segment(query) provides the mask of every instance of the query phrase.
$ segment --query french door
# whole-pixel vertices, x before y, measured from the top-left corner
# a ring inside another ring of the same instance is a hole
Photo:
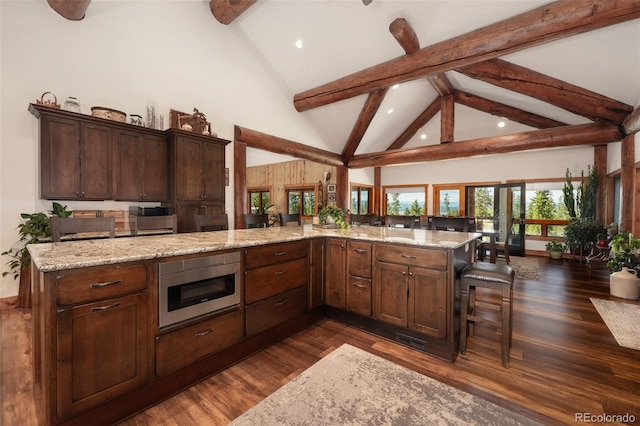
[[[525,249],[525,219],[526,201],[525,182],[485,186],[466,186],[466,211],[468,216],[476,217],[479,230],[498,231],[497,241],[504,241],[508,238],[507,244],[510,254],[519,255],[524,255]]]

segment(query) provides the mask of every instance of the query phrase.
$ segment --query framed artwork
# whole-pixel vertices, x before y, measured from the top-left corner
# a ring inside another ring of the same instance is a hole
[[[336,195],[335,192],[331,192],[333,193],[328,193],[328,202],[331,203],[335,203],[336,199]]]
[[[335,193],[336,191],[336,184],[328,184],[327,187],[327,192],[330,193]]]

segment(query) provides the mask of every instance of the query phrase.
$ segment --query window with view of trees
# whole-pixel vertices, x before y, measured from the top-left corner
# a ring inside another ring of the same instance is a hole
[[[439,184],[437,185],[433,185],[433,211],[435,216],[465,216],[465,186],[460,184],[447,184],[443,185]]]
[[[526,235],[531,236],[542,236],[562,237],[564,232],[564,228],[567,222],[570,218],[564,203],[564,195],[562,190],[564,182],[560,181],[552,182],[534,182],[527,184],[526,197],[527,203],[525,211],[526,224],[525,229]]]
[[[416,186],[390,187],[383,187],[384,198],[383,200],[384,204],[383,209],[384,214],[391,215],[397,215],[418,216],[426,214],[427,185],[414,185]]]
[[[270,189],[249,189],[248,192],[250,211],[251,214],[261,214],[266,213],[266,209],[271,205],[270,200]]]
[[[315,213],[315,188],[311,187],[307,188],[297,188],[287,189],[287,214],[293,214],[299,213],[303,216],[313,216]]]
[[[360,215],[364,215],[369,213],[370,200],[372,199],[372,194],[373,188],[370,186],[354,185],[353,183],[351,186],[351,213]]]

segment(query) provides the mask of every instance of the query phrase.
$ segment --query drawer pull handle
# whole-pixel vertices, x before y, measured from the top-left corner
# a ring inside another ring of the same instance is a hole
[[[368,287],[366,286],[361,284],[353,283],[352,284],[352,285],[360,289],[365,289]]]
[[[280,302],[276,302],[274,305],[277,307],[285,305],[287,303],[287,299],[284,300]]]
[[[410,259],[416,259],[416,256],[409,255],[403,254],[399,255],[403,258]]]
[[[354,248],[353,247],[353,251],[360,254],[364,254],[368,251],[366,249]]]
[[[99,283],[95,283],[91,284],[91,288],[94,289],[101,288],[122,283],[122,280],[120,279],[114,281]]]
[[[215,329],[211,328],[207,330],[202,332],[196,333],[195,336],[196,338],[204,336],[213,332],[214,330]]]
[[[286,270],[282,271],[276,271],[275,274],[277,276],[287,274],[288,271]]]
[[[102,311],[118,307],[122,305],[122,302],[118,302],[111,305],[106,306],[96,307],[91,308],[91,312],[95,312]]]
[[[277,252],[273,255],[278,256],[283,256],[289,253],[286,251],[283,252]]]

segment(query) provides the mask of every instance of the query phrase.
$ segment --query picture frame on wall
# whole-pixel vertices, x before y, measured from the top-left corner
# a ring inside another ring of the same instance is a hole
[[[327,192],[330,193],[335,193],[336,191],[336,184],[328,184],[327,187]]]
[[[336,200],[336,196],[335,192],[331,193],[328,193],[328,202],[330,203],[334,203]]]

